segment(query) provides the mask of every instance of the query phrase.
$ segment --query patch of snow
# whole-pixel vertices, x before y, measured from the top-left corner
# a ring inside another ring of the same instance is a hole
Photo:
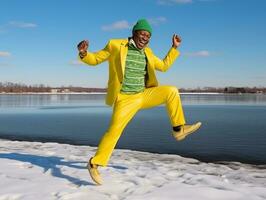
[[[103,186],[96,186],[91,179],[87,170],[86,165],[89,158],[94,155],[96,148],[88,146],[77,146],[65,144],[32,142],[20,142],[16,141],[0,140],[0,200],[39,200],[54,199],[67,200],[71,199],[114,200],[162,200],[179,199],[183,200],[187,199],[192,200],[240,200],[244,199],[253,200],[259,200],[266,199],[266,166],[257,166],[233,162],[219,164],[201,162],[195,159],[187,158],[176,155],[158,154],[127,150],[115,150],[107,168],[100,168],[100,172],[104,181]]]

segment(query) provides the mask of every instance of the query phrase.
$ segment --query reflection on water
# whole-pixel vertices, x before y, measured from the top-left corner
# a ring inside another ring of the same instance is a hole
[[[185,94],[181,96],[184,103],[185,104],[192,104],[199,105],[197,104],[211,105],[209,104],[216,105],[221,105],[228,104],[232,105],[234,104],[238,105],[242,104],[247,105],[266,105],[266,95],[260,94],[198,94],[200,95],[192,94]]]
[[[17,94],[11,95],[6,95],[2,94],[1,96],[0,94],[0,107],[25,107],[46,106],[52,106],[81,105],[87,104],[94,105],[103,105],[105,96],[104,94],[50,94],[34,94],[26,95],[28,94],[16,95]]]
[[[100,106],[104,106],[105,104],[104,102],[105,94],[52,94],[33,94],[29,95],[25,94],[21,95],[12,95],[0,94],[0,107],[25,107],[48,106],[76,106],[83,106],[87,105]],[[181,94],[182,102],[185,105],[228,105],[226,104],[234,105],[232,104],[241,105],[266,105],[266,95],[260,94]]]

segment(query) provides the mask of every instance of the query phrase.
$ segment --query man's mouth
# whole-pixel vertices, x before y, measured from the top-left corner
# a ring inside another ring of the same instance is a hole
[[[147,43],[143,41],[139,41],[139,43],[141,46],[145,46],[146,44]]]

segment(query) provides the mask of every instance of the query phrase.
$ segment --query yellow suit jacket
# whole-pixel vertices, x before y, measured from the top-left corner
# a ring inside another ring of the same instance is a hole
[[[111,39],[105,47],[105,48],[99,51],[94,53],[90,52],[87,52],[87,56],[80,60],[89,65],[93,65],[94,66],[99,64],[105,61],[109,61],[109,76],[107,92],[106,99],[106,104],[112,106],[116,99],[117,95],[121,88],[125,71],[125,65],[128,48],[128,39]],[[163,72],[167,70],[173,63],[178,56],[179,52],[176,48],[171,48],[163,60],[162,60],[155,56],[150,48],[146,47],[144,51],[147,58],[147,74],[145,84],[146,88],[158,86],[158,82],[156,78],[155,70],[163,71]]]

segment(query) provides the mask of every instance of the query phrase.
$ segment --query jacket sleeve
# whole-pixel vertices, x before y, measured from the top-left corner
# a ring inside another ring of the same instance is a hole
[[[153,56],[154,63],[155,69],[163,72],[167,71],[174,62],[177,57],[179,56],[180,52],[176,49],[172,47],[171,48],[168,52],[164,59],[162,60],[154,55]]]
[[[101,50],[97,52],[91,53],[93,52],[87,52],[87,55],[83,58],[82,59],[79,57],[80,60],[85,63],[89,65],[93,65],[94,66],[99,64],[107,60],[108,60],[109,57],[111,53],[111,47],[110,40],[107,45]]]

